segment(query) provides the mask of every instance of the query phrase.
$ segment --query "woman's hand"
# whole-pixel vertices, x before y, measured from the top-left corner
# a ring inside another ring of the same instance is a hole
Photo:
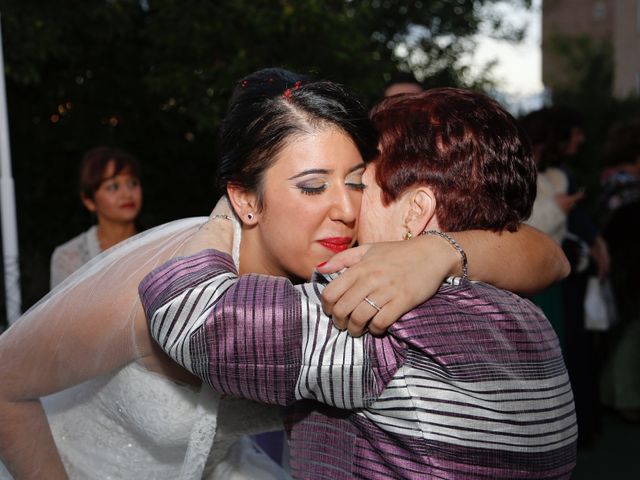
[[[434,295],[446,277],[461,273],[461,261],[456,251],[440,238],[423,236],[411,241],[378,243],[373,245],[364,245],[341,252],[333,257],[317,271],[324,273],[333,273],[347,267],[349,268],[326,287],[322,294],[323,306],[326,313],[332,315],[334,323],[339,329],[347,329],[352,336],[360,336],[367,328],[373,334],[378,335],[384,333],[386,329],[405,313]],[[369,304],[365,298],[379,306],[380,310]]]
[[[335,325],[355,336],[361,335],[367,327],[372,334],[381,334],[402,315],[432,297],[446,277],[462,275],[462,264],[460,256],[449,243],[439,237],[422,235],[408,241],[390,242],[362,246],[339,253],[317,270],[323,273],[332,273],[350,267],[323,291],[323,305],[326,313],[333,315]],[[561,249],[549,236],[527,225],[521,225],[516,232],[467,231],[450,233],[466,252],[469,263],[469,278],[524,295],[534,294],[567,276],[570,270],[568,261]],[[365,297],[380,307],[379,311],[366,301]]]

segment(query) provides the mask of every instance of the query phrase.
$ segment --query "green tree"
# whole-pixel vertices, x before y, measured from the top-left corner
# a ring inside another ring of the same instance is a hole
[[[52,248],[88,227],[91,220],[78,201],[76,182],[77,166],[83,152],[99,144],[117,145],[134,153],[142,161],[145,202],[142,222],[150,226],[180,217],[207,214],[219,195],[212,188],[215,169],[215,134],[234,81],[249,72],[267,66],[281,66],[342,82],[356,89],[368,103],[376,100],[390,76],[397,70],[413,70],[430,85],[469,85],[459,57],[474,46],[473,38],[483,18],[483,8],[496,0],[324,0],[190,0],[63,0],[56,2],[37,2],[33,0],[0,0],[4,45],[14,172],[16,184],[24,305],[30,305],[48,290],[48,261]],[[520,32],[493,18],[492,29],[499,36],[517,38]],[[531,0],[511,0],[528,8]]]

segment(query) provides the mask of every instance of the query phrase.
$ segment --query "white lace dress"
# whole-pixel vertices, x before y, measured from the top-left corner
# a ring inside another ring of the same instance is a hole
[[[70,479],[128,479],[137,480],[195,478],[241,480],[263,479],[280,480],[291,478],[245,436],[267,429],[281,428],[281,416],[278,409],[239,399],[225,398],[219,401],[214,393],[190,386],[182,386],[135,363],[131,364],[113,374],[98,378],[46,398],[43,402],[55,441]],[[0,479],[12,479],[0,463]]]
[[[89,229],[56,248],[53,252],[51,259],[51,264],[50,287],[53,288],[78,269],[102,252],[97,235],[97,225],[93,225]]]
[[[196,387],[180,384],[151,371],[136,361],[120,369],[49,396],[42,400],[57,448],[70,478],[95,480],[116,479],[171,479],[288,480],[289,475],[251,442],[247,435],[282,429],[281,409],[241,399],[223,398],[207,387]],[[116,248],[115,253],[108,253],[93,260],[42,301],[47,312],[47,301],[55,303],[55,298],[64,298],[64,289],[89,283],[87,271],[103,272],[102,264],[110,258],[120,257],[127,264],[133,260],[132,253],[147,250],[145,243],[169,233],[179,235],[199,226],[206,218],[179,221],[148,231]],[[0,461],[0,480],[12,479]],[[235,246],[236,260],[239,248]],[[69,319],[64,324],[74,323]]]
[[[137,363],[132,363],[114,374],[95,379],[61,393],[45,398],[43,402],[58,449],[71,479],[141,479],[215,478],[268,479],[287,478],[272,461],[245,439],[237,442],[241,437],[269,427],[277,428],[282,424],[278,411],[252,402],[229,398],[216,402],[217,398],[192,386],[182,386],[162,376],[150,372]],[[185,462],[188,447],[190,458]],[[217,424],[217,432],[210,431]]]

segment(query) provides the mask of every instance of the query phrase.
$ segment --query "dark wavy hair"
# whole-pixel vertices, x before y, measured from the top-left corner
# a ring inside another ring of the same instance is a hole
[[[482,94],[457,88],[436,88],[415,95],[386,98],[372,110],[372,120],[380,135],[380,156],[376,163],[376,180],[382,188],[384,204],[392,203],[409,187],[425,184],[433,189],[437,199],[436,213],[440,227],[448,231],[478,229],[514,231],[530,214],[536,194],[536,170],[529,141],[516,120],[495,101]]]
[[[543,171],[550,167],[560,165],[566,158],[566,149],[574,128],[584,128],[584,119],[580,113],[567,107],[545,107],[528,113],[521,118],[520,122],[538,155],[537,166],[539,171]]]
[[[227,185],[231,183],[257,193],[262,207],[261,188],[264,173],[273,164],[279,151],[298,135],[307,134],[325,128],[336,128],[348,135],[354,142],[366,163],[376,156],[377,137],[364,106],[355,96],[341,85],[326,81],[320,81],[279,68],[268,68],[253,73],[239,81],[231,97],[226,116],[221,125],[219,141],[220,160],[218,164],[217,188],[224,193]]]

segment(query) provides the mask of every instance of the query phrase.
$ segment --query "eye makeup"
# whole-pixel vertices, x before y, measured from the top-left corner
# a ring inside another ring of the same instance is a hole
[[[317,175],[317,177],[306,178],[302,181],[296,183],[295,187],[301,191],[304,195],[317,195],[323,193],[329,187],[329,183],[328,177],[333,174],[333,170],[321,169],[310,169],[299,173],[289,178],[289,180],[297,179],[311,175]],[[362,181],[362,176],[364,172],[365,164],[361,163],[351,168],[348,173],[344,183],[347,187],[361,192],[366,186]]]

